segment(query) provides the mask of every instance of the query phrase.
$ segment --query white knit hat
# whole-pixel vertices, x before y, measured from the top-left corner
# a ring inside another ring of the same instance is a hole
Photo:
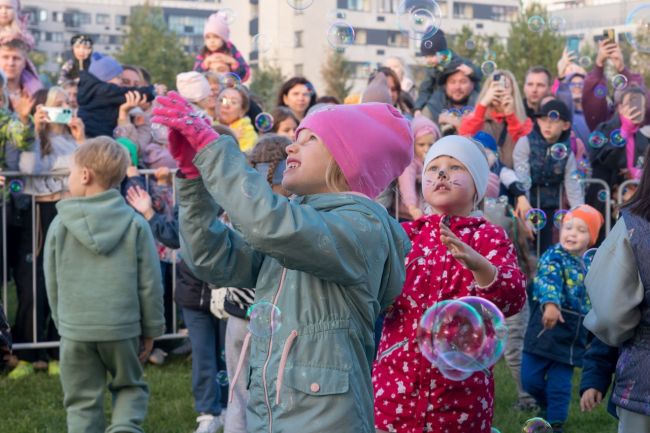
[[[447,156],[455,158],[465,166],[473,179],[478,196],[477,201],[482,200],[485,195],[488,184],[489,172],[488,161],[479,144],[466,137],[455,135],[450,135],[442,138],[433,144],[426,155],[423,168],[423,178],[427,167],[432,161],[440,156]]]
[[[210,85],[206,78],[201,73],[194,71],[177,74],[176,85],[179,94],[184,98],[190,102],[195,103],[200,101],[211,95]]]

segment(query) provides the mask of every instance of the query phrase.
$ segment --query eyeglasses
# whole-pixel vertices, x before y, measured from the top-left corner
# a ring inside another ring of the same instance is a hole
[[[580,83],[571,83],[569,84],[569,88],[576,88],[580,89],[584,88],[584,83],[582,82],[578,82]]]
[[[238,100],[233,98],[222,97],[224,98],[219,99],[219,103],[220,101],[221,105],[228,106],[230,105],[235,106],[239,105],[242,103]]]

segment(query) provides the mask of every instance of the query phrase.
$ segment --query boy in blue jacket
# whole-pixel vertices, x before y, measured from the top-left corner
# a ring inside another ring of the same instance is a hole
[[[148,388],[143,379],[142,363],[147,359],[155,338],[163,334],[164,324],[161,277],[158,256],[151,231],[146,221],[124,202],[116,187],[125,175],[129,159],[126,151],[110,137],[101,137],[87,141],[75,152],[69,179],[70,197],[57,203],[58,216],[51,223],[44,248],[44,268],[47,293],[53,319],[61,337],[60,352],[60,372],[69,433],[141,432],[148,401]],[[113,406],[111,424],[106,430],[103,403],[108,372],[112,376],[107,388],[112,392]]]

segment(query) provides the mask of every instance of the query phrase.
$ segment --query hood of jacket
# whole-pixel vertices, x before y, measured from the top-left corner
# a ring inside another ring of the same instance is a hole
[[[366,214],[371,218],[380,220],[388,235],[389,255],[384,265],[382,282],[378,298],[382,310],[392,303],[395,297],[401,292],[405,277],[404,260],[411,248],[411,243],[403,228],[395,219],[390,216],[384,207],[361,194],[351,193],[329,193],[304,196],[294,199],[295,203],[307,204],[320,211],[326,212],[347,207],[353,208]]]
[[[103,255],[109,254],[118,244],[134,219],[135,211],[128,206],[117,190],[111,189],[105,192],[89,197],[70,198],[62,200],[56,205],[59,217],[61,222],[75,238],[87,248],[96,254]]]

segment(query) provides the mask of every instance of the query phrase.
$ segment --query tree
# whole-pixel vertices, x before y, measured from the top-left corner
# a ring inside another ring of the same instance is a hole
[[[490,60],[495,62],[498,68],[504,68],[503,62],[506,57],[505,48],[503,44],[497,36],[481,35],[475,35],[469,26],[464,25],[459,33],[453,36],[449,42],[449,46],[454,53],[467,59],[480,66],[486,61]]]
[[[143,6],[134,7],[128,21],[129,26],[125,33],[125,42],[121,51],[117,57],[119,61],[125,64],[131,64],[141,66],[147,69],[151,75],[153,82],[164,84],[171,88],[175,88],[176,75],[180,72],[190,70],[192,66],[192,57],[185,52],[176,34],[168,28],[161,8],[153,6],[147,1]]]
[[[626,34],[625,42],[619,42],[624,55],[626,65],[633,71],[643,76],[646,87],[650,86],[650,48],[650,35],[647,27],[640,24],[630,33]]]
[[[265,65],[261,68],[253,69],[253,79],[250,85],[250,92],[257,97],[267,111],[276,106],[276,100],[279,90],[285,79],[280,67],[275,66]]]
[[[321,74],[326,84],[325,93],[327,95],[334,96],[342,102],[352,89],[352,83],[353,71],[352,66],[345,57],[343,52],[338,50],[330,50],[325,62],[321,67]]]
[[[537,3],[531,3],[523,14],[519,15],[517,20],[511,24],[506,47],[507,56],[498,62],[498,66],[512,71],[519,82],[522,84],[526,70],[530,67],[539,65],[544,66],[550,70],[552,74],[556,75],[556,65],[562,54],[565,43],[565,37],[550,28],[550,18],[545,7]],[[541,17],[544,23],[542,31],[534,31],[529,28],[529,21],[530,17]]]

